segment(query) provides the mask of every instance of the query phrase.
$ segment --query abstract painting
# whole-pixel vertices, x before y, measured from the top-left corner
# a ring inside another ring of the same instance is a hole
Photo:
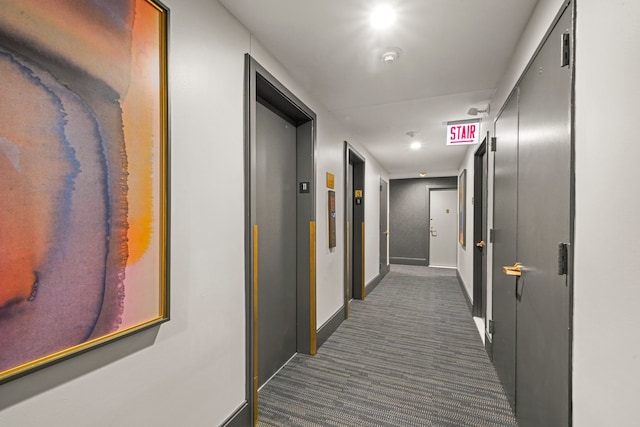
[[[167,320],[167,171],[168,153],[167,130],[166,25],[168,11],[158,3],[147,0],[0,0],[0,383],[115,338]]]

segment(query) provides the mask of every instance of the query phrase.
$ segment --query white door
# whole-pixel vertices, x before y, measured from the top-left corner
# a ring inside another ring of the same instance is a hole
[[[430,199],[429,260],[429,266],[434,267],[456,267],[457,222],[457,203],[458,195],[456,189],[432,189],[430,192]]]

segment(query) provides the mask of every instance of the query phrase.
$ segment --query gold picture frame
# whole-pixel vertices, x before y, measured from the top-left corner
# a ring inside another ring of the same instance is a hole
[[[101,1],[58,0],[50,3],[37,0],[5,0],[0,7],[0,110],[0,383],[169,320],[168,282],[169,174],[167,44],[168,8],[155,0]]]

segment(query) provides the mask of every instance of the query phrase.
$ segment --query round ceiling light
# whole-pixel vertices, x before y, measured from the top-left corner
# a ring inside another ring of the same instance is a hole
[[[385,29],[390,27],[395,21],[396,17],[396,13],[390,5],[386,4],[381,4],[374,8],[370,16],[370,23],[373,28],[378,29]]]
[[[417,150],[421,148],[422,147],[422,143],[418,141],[415,141],[410,144],[410,148],[413,150]]]
[[[392,63],[396,61],[400,56],[402,52],[403,51],[399,48],[395,47],[389,47],[391,48],[386,48],[380,57],[380,60],[385,63]]]
[[[423,178],[427,176],[427,173],[425,172],[421,172],[420,171],[419,176]]]

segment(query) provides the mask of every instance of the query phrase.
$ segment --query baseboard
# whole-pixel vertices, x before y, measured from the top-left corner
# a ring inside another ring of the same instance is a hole
[[[346,313],[343,305],[332,317],[321,326],[317,332],[316,337],[317,348],[320,348],[327,340],[338,328],[341,324],[345,318]]]
[[[469,295],[468,295],[464,281],[461,276],[458,270],[456,270],[456,273],[459,284],[461,288],[461,291],[464,296],[468,306],[470,312],[472,313],[473,311],[473,305]]]
[[[409,265],[426,266],[427,262],[426,258],[415,258],[395,257],[390,257],[390,263],[393,264]]]
[[[485,330],[485,349],[488,355],[490,360],[493,361],[492,343],[490,337]]]
[[[389,273],[390,271],[390,264],[384,266],[383,267],[382,265],[380,274],[384,275],[383,276]]]
[[[368,296],[378,285],[388,272],[389,271],[384,271],[379,274],[367,284],[366,283],[365,290],[365,296]]]
[[[248,426],[253,425],[252,415],[250,409],[249,404],[245,401],[238,410],[231,415],[226,421],[221,424],[221,426],[226,427],[244,427]]]

